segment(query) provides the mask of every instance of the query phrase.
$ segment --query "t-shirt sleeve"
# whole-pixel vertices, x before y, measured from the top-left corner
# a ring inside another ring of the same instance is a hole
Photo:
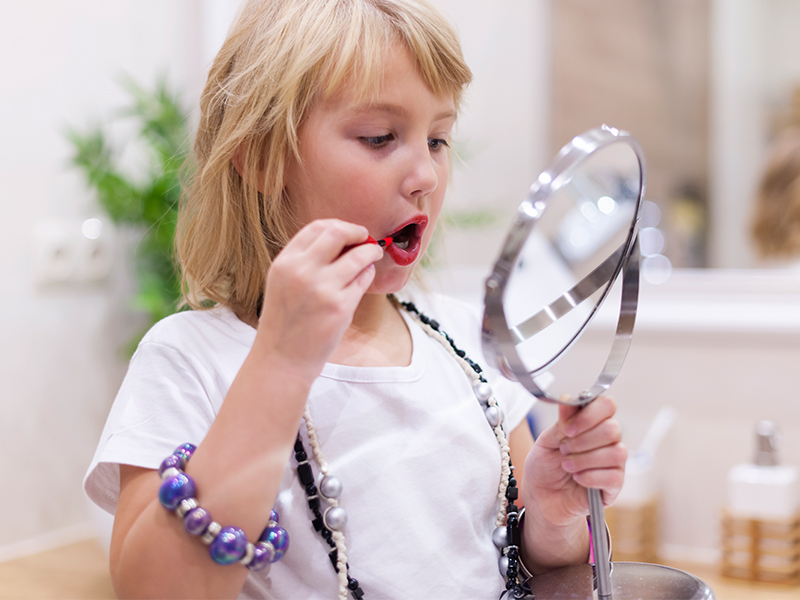
[[[119,465],[124,464],[154,469],[179,445],[186,442],[200,444],[215,417],[215,411],[209,396],[209,383],[198,364],[190,357],[172,347],[156,342],[143,341],[132,358],[126,375],[111,410],[94,457],[84,480],[84,490],[92,501],[108,512],[114,513],[119,492]]]
[[[509,434],[522,423],[527,421],[527,416],[536,401],[535,397],[526,391],[521,384],[507,379],[495,370],[490,370],[491,377],[490,382],[493,388],[495,397],[500,405],[505,415],[504,422],[504,430]]]

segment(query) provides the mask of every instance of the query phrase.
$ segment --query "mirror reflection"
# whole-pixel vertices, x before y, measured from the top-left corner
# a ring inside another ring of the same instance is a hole
[[[537,373],[554,363],[582,330],[607,295],[607,289],[614,281],[636,214],[641,182],[641,173],[637,156],[629,145],[615,142],[596,151],[575,167],[568,182],[553,193],[546,201],[546,208],[523,245],[508,281],[503,303],[505,314],[517,343],[516,349],[527,371]]]

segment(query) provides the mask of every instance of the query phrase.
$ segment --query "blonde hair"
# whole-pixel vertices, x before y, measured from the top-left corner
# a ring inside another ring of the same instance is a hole
[[[394,43],[404,43],[417,62],[420,75],[436,97],[452,96],[457,106],[463,90],[472,78],[464,60],[457,35],[445,19],[423,0],[249,0],[244,6],[212,66],[201,100],[201,115],[192,158],[192,178],[181,201],[176,238],[185,301],[194,309],[221,302],[249,316],[257,314],[270,264],[289,239],[292,231],[291,207],[283,186],[284,170],[291,153],[298,156],[298,132],[315,101],[329,97],[345,86],[364,100],[379,90],[385,52]],[[244,177],[233,166],[234,155]],[[258,172],[260,182],[249,176]]]
[[[762,258],[788,258],[800,255],[800,129],[794,128],[785,132],[778,140],[771,151],[759,185],[756,203],[756,210],[752,228],[752,234],[757,250]]]

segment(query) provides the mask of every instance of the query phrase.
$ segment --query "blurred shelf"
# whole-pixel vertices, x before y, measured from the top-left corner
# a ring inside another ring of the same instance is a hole
[[[39,554],[0,563],[0,600],[62,600],[66,599],[81,600],[110,599],[115,597],[108,570],[108,558],[97,542],[89,540]],[[797,600],[800,596],[800,586],[749,582],[721,577],[719,566],[674,562],[664,562],[670,566],[684,570],[702,579],[714,590],[717,600]]]

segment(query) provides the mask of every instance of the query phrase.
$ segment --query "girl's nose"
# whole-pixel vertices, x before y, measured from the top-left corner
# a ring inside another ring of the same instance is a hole
[[[439,179],[436,168],[435,160],[431,153],[426,140],[426,142],[422,149],[414,148],[410,153],[408,165],[408,172],[404,182],[404,193],[406,197],[423,197],[429,194],[435,190],[439,183]]]

